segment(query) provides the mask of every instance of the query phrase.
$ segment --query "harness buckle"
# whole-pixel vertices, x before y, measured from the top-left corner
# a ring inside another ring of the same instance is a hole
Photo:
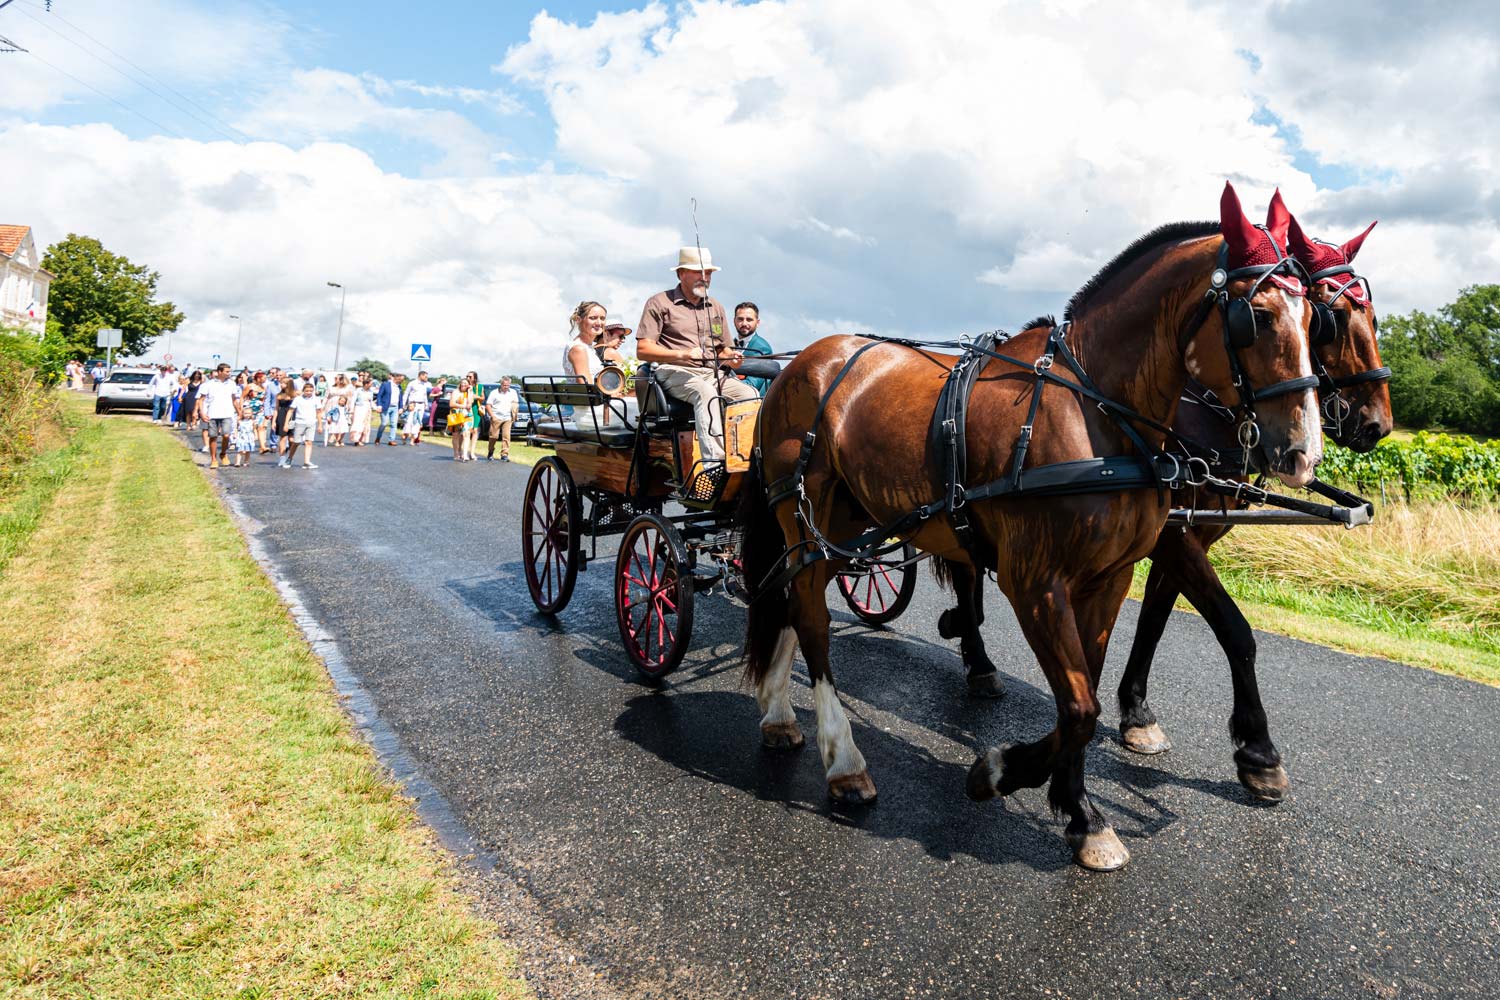
[[[1051,368],[1053,363],[1053,353],[1046,353],[1037,358],[1033,366],[1035,373],[1039,376]]]
[[[955,512],[962,508],[967,502],[967,496],[965,487],[959,484],[954,484],[952,491],[952,497],[949,510]]]
[[[1196,488],[1205,485],[1211,473],[1210,465],[1206,460],[1200,457],[1189,457],[1186,461],[1186,485]],[[1201,471],[1197,479],[1192,478],[1195,469]]]

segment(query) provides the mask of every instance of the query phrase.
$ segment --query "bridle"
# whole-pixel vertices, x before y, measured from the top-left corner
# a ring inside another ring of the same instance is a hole
[[[1355,308],[1364,309],[1368,303],[1373,308],[1373,293],[1368,279],[1357,273],[1349,263],[1341,263],[1313,272],[1308,276],[1310,295],[1313,283],[1324,282],[1337,287],[1326,302],[1313,302],[1314,316],[1311,332],[1311,359],[1318,386],[1324,420],[1323,430],[1342,444],[1344,421],[1354,409],[1341,390],[1369,383],[1388,381],[1392,375],[1391,368],[1383,366],[1335,378],[1330,375],[1320,358],[1317,349],[1332,343],[1336,335],[1336,315],[1331,307],[1354,286],[1363,286],[1364,300],[1352,295],[1347,297]],[[1339,284],[1336,279],[1345,276],[1349,279]]]
[[[1254,408],[1254,402],[1318,387],[1321,379],[1316,374],[1296,377],[1256,390],[1242,364],[1241,352],[1253,346],[1258,335],[1252,300],[1262,285],[1274,275],[1279,274],[1299,283],[1306,281],[1306,273],[1298,262],[1284,253],[1276,240],[1264,226],[1257,226],[1266,236],[1277,256],[1275,263],[1228,269],[1228,243],[1221,244],[1217,266],[1212,273],[1205,301],[1219,308],[1232,384],[1239,399],[1231,409],[1237,418],[1237,437],[1248,463],[1250,452],[1259,445],[1261,435]],[[1252,277],[1254,282],[1243,296],[1231,298],[1228,292],[1229,282]]]

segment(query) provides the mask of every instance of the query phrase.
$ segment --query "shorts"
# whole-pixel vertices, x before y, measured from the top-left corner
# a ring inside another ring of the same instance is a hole
[[[316,428],[313,423],[297,422],[292,425],[292,442],[299,444],[309,444],[314,441]]]
[[[208,433],[211,438],[228,437],[233,434],[237,418],[231,417],[225,418],[213,418],[208,420]]]

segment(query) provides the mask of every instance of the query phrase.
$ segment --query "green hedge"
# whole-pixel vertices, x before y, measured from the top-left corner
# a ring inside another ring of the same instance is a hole
[[[1361,454],[1336,446],[1328,447],[1318,471],[1319,479],[1351,486],[1371,496],[1383,488],[1387,495],[1407,499],[1456,499],[1490,502],[1500,499],[1500,439],[1481,442],[1465,436],[1439,433],[1419,432],[1409,440],[1385,440],[1369,453]]]

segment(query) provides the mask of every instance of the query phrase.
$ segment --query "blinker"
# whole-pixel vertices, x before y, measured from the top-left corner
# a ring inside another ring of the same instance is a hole
[[[1310,343],[1315,347],[1325,347],[1332,343],[1336,335],[1336,318],[1332,310],[1326,303],[1316,302],[1313,306],[1313,314],[1309,332]]]

